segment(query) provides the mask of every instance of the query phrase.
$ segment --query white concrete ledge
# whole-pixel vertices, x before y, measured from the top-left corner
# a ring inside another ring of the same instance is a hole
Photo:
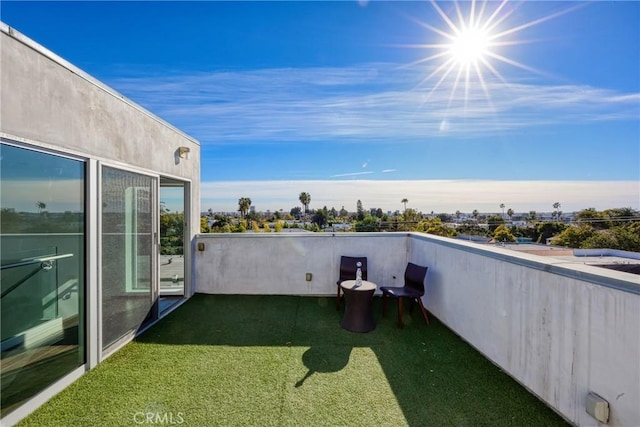
[[[500,248],[436,236],[412,233],[411,238],[428,242],[433,242],[463,251],[476,254],[526,267],[544,271],[615,289],[640,295],[640,281],[637,276],[630,273],[621,272],[590,265],[573,263],[549,257],[545,257],[512,251],[508,252]],[[597,250],[593,253],[587,252],[593,250],[574,250],[575,256],[593,256],[597,252],[597,256],[621,256],[622,251],[608,250]],[[624,252],[624,257],[635,253]],[[640,259],[640,252],[637,257]]]
[[[574,256],[580,257],[595,256],[603,256],[622,257],[635,259],[640,261],[640,252],[635,252],[625,251],[613,249],[608,249],[574,249]]]

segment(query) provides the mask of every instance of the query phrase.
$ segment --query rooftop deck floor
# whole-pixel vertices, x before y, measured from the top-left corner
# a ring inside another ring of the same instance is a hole
[[[315,426],[325,425],[446,426],[495,426],[566,425],[564,420],[434,318],[429,326],[425,325],[417,308],[406,320],[404,330],[396,329],[394,304],[385,319],[380,318],[380,300],[373,300],[378,328],[367,334],[350,333],[339,326],[341,312],[336,312],[333,298],[270,296],[222,296],[196,295],[168,316],[54,398],[19,425],[140,425],[150,414],[156,424],[206,425]]]

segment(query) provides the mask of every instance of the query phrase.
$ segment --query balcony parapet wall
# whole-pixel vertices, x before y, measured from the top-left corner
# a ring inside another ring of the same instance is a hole
[[[400,284],[409,255],[409,241],[407,233],[262,233],[258,234],[209,234],[197,236],[194,251],[196,292],[219,294],[313,295],[335,295],[341,255],[368,256],[368,279],[379,284]],[[205,244],[205,251],[198,251],[197,243]],[[311,281],[306,280],[306,273],[312,273]]]
[[[334,295],[340,255],[368,256],[368,279],[380,285],[400,285],[407,261],[429,266],[424,302],[428,310],[479,351],[573,424],[590,426],[599,424],[584,410],[588,392],[595,392],[610,403],[609,425],[632,426],[640,425],[640,306],[640,284],[636,275],[567,261],[514,252],[467,242],[416,233],[273,233],[269,234],[221,234],[199,235],[194,242],[194,267],[196,291],[201,293],[230,294]],[[306,273],[312,273],[312,281],[305,281]],[[204,244],[204,251],[197,251],[198,243]]]

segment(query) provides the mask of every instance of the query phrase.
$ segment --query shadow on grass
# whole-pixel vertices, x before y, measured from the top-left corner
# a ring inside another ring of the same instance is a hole
[[[340,327],[341,312],[337,312],[332,298],[274,296],[224,296],[196,295],[137,339],[136,342],[176,345],[272,346],[276,347],[291,346],[309,347],[302,355],[302,362],[308,371],[291,386],[301,390],[309,378],[316,373],[332,373],[342,371],[352,362],[353,348],[369,348],[375,355],[407,423],[412,426],[433,425],[566,425],[564,420],[432,316],[430,326],[425,325],[418,309],[406,317],[404,329],[397,329],[395,308],[390,303],[387,318],[380,318],[381,306],[379,299],[374,297],[374,311],[378,328],[369,333],[359,334],[346,331]],[[361,393],[374,393],[369,384],[361,383]]]
[[[335,351],[327,352],[324,347],[312,346],[302,355],[302,361],[308,370],[304,377],[294,384],[296,388],[301,387],[307,379],[315,373],[334,373],[342,370],[347,366],[351,352],[351,348],[347,346],[336,346]]]

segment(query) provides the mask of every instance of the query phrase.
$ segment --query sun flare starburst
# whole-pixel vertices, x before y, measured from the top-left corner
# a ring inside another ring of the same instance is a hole
[[[484,60],[485,55],[488,53],[490,47],[489,36],[486,31],[484,31],[480,28],[469,28],[458,34],[449,46],[449,53],[459,65],[467,66],[474,63],[479,60]]]
[[[517,7],[508,6],[509,0],[494,2],[486,0],[477,4],[476,0],[463,3],[468,9],[463,10],[457,0],[447,4],[452,6],[448,14],[436,2],[432,0],[432,5],[446,27],[442,29],[422,21],[416,22],[442,38],[440,43],[415,45],[411,46],[436,52],[411,64],[413,65],[435,61],[440,61],[420,83],[420,86],[430,83],[431,87],[427,100],[436,90],[450,87],[448,109],[457,101],[464,101],[465,113],[470,100],[478,90],[482,91],[487,102],[492,105],[490,90],[491,83],[500,82],[506,85],[507,81],[498,70],[497,64],[501,63],[539,74],[545,73],[507,57],[500,48],[532,42],[513,39],[516,34],[526,29],[571,11],[577,6],[521,24],[510,26],[509,19]],[[460,92],[465,93],[461,99]]]

